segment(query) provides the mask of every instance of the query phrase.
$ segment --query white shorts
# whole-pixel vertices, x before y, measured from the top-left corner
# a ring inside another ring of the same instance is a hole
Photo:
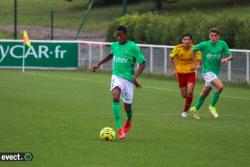
[[[112,75],[111,82],[111,87],[110,91],[112,91],[115,87],[119,87],[121,89],[121,93],[120,97],[122,98],[123,102],[128,104],[132,104],[133,97],[134,91],[134,84],[131,82],[121,77],[114,75]]]
[[[202,75],[202,76],[205,81],[205,86],[208,87],[212,87],[213,86],[211,82],[215,79],[218,78],[217,75],[212,72],[208,72],[203,74]]]

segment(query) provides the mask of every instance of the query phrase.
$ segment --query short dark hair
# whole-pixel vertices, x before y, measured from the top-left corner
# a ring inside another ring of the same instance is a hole
[[[127,28],[125,26],[121,25],[117,27],[116,31],[121,31],[126,34],[127,34]]]
[[[209,29],[209,34],[212,33],[216,33],[220,35],[220,32],[218,28],[217,27],[213,27]]]
[[[183,38],[187,36],[190,37],[191,41],[192,39],[192,35],[189,33],[184,33],[182,37]]]

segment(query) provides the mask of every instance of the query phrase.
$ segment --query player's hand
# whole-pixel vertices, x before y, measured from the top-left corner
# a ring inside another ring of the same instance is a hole
[[[228,61],[228,59],[224,58],[222,60],[221,58],[221,63],[224,64],[226,64]]]
[[[137,89],[138,88],[142,88],[142,86],[136,78],[133,78],[133,82]]]
[[[94,72],[100,67],[98,64],[96,64],[92,66],[90,70]]]
[[[198,64],[196,66],[192,68],[193,71],[198,70],[202,67],[200,66],[202,65]]]
[[[174,70],[172,70],[172,74],[175,78],[177,76],[177,72],[174,68]]]

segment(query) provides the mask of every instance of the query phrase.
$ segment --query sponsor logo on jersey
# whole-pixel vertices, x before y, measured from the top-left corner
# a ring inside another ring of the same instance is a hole
[[[207,58],[210,59],[220,59],[221,57],[221,55],[217,54],[213,54],[209,53],[208,55],[207,53]]]
[[[113,62],[123,63],[127,63],[128,59],[125,57],[120,57],[114,56],[113,58]]]

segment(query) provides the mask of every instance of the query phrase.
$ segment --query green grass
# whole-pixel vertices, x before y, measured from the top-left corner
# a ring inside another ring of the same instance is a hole
[[[53,166],[66,167],[70,166],[85,167],[108,167],[117,166],[121,167],[136,166],[141,167],[164,166],[187,167],[191,166],[216,167],[228,166],[226,167],[248,166],[250,162],[249,156],[250,152],[250,131],[249,127],[250,117],[249,111],[250,105],[250,89],[227,85],[217,106],[220,116],[218,120],[212,119],[207,112],[208,100],[201,109],[201,121],[193,120],[190,116],[187,120],[180,117],[183,102],[178,89],[176,81],[172,80],[142,77],[141,80],[145,88],[135,91],[134,107],[134,120],[133,127],[124,141],[102,142],[99,138],[99,130],[106,126],[115,126],[111,109],[111,96],[109,90],[110,74],[101,73],[53,71],[29,71],[25,73],[13,70],[0,70],[0,87],[1,92],[0,99],[0,130],[1,134],[0,143],[0,152],[29,151],[34,154],[33,162],[0,162],[1,166],[34,166],[38,167]],[[197,84],[195,92],[197,97],[202,85]],[[122,111],[122,120],[126,117]]]
[[[63,0],[42,0],[44,1],[36,0],[31,1],[29,0],[18,1],[18,24],[23,25],[28,25],[50,27],[50,14],[51,10],[55,10],[55,27],[67,28],[71,28],[75,30],[79,27],[80,21],[83,15],[87,8],[87,4],[88,0],[73,0],[72,2],[68,2]],[[212,15],[223,12],[229,15],[236,15],[240,17],[249,17],[250,15],[249,11],[250,7],[249,3],[243,4],[236,8],[231,0],[202,0],[179,0],[175,3],[163,3],[163,10],[159,13],[176,16],[185,15],[191,11],[198,11]],[[106,32],[109,25],[113,20],[121,16],[122,10],[121,5],[114,5],[116,6],[101,7],[92,9],[86,23],[84,27],[84,31],[102,32]],[[13,24],[13,1],[1,1],[0,5],[2,9],[0,15],[1,24]],[[146,0],[136,4],[132,4],[128,6],[128,14],[139,13],[151,12],[155,10],[155,5],[152,0]]]
[[[9,34],[1,30],[0,31],[0,39],[6,39],[13,38],[13,35],[11,34]]]

